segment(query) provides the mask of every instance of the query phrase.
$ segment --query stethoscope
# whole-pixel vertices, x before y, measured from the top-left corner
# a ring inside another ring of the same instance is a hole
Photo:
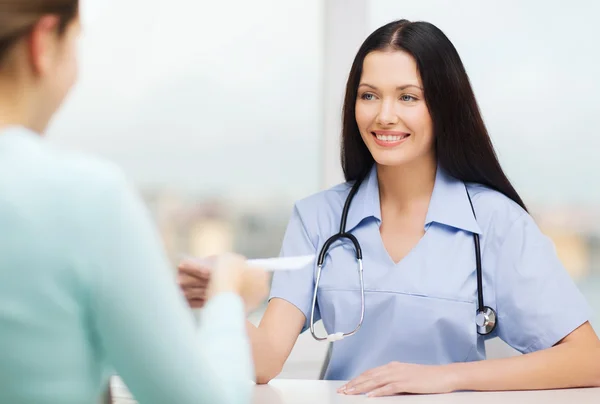
[[[363,273],[362,252],[361,247],[355,236],[345,231],[348,213],[351,202],[358,190],[364,178],[364,177],[354,184],[345,202],[342,213],[339,232],[330,237],[324,244],[321,249],[318,257],[317,266],[317,275],[313,295],[310,319],[310,330],[312,335],[316,340],[334,342],[356,334],[361,327],[364,319],[365,307],[365,298]],[[351,241],[355,248],[360,286],[361,298],[361,313],[359,322],[355,329],[347,333],[339,332],[332,333],[324,337],[319,337],[315,334],[314,327],[314,315],[319,283],[325,257],[330,246],[335,242],[342,239],[347,239]],[[482,281],[482,273],[481,256],[479,234],[473,233],[476,261],[478,305],[475,321],[478,334],[482,335],[486,335],[492,332],[495,328],[497,324],[497,319],[496,312],[488,306],[484,305]],[[468,190],[465,183],[465,189],[473,214],[476,220],[474,208]]]

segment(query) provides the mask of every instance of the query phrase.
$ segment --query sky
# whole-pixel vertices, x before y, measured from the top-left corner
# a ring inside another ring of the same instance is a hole
[[[80,46],[80,80],[50,128],[50,138],[58,144],[115,160],[141,188],[166,187],[192,192],[225,193],[238,196],[277,195],[297,199],[319,190],[323,130],[322,85],[323,8],[321,0],[288,1],[274,0],[201,1],[197,0],[82,0],[83,35]],[[432,22],[445,32],[458,49],[469,74],[481,108],[503,166],[523,196],[535,204],[600,203],[600,158],[599,52],[595,51],[600,32],[594,16],[600,15],[600,3],[588,1],[570,2],[532,0],[503,2],[366,0],[369,32],[394,19],[405,18]]]

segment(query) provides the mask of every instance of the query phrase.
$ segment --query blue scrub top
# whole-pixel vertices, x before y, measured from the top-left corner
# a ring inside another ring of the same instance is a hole
[[[425,235],[406,257],[395,264],[384,247],[379,231],[381,218],[377,172],[374,166],[356,194],[349,211],[346,229],[358,239],[362,247],[366,306],[363,326],[355,335],[334,343],[331,359],[325,377],[330,380],[349,380],[367,370],[394,361],[423,364],[442,364],[486,359],[484,339],[499,337],[518,351],[525,353],[550,347],[591,318],[591,309],[558,258],[551,240],[542,233],[529,214],[506,196],[479,184],[467,184],[477,217],[473,216],[464,183],[450,176],[439,166],[425,224]],[[360,319],[360,288],[354,249],[349,240],[334,242],[324,260],[314,320],[322,319],[328,333],[352,331]],[[344,183],[297,202],[284,237],[281,256],[291,256],[318,253],[327,239],[338,231],[342,209],[352,184]],[[270,298],[281,298],[295,305],[307,318],[303,331],[308,330],[316,273],[316,264],[303,270],[275,273]],[[475,319],[477,306],[476,266],[473,233],[479,234],[481,243],[484,302],[497,311],[498,323],[494,332],[484,337],[477,334]]]

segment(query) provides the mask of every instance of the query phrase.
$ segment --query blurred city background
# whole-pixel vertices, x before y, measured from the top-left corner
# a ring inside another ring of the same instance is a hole
[[[81,81],[51,128],[50,139],[57,144],[107,157],[122,166],[140,191],[153,214],[174,265],[182,255],[201,256],[231,250],[253,257],[277,256],[294,201],[340,181],[338,144],[340,112],[344,81],[359,42],[380,25],[399,18],[430,21],[442,29],[456,46],[468,71],[501,163],[542,228],[554,240],[560,258],[596,310],[595,329],[600,332],[600,158],[599,70],[600,56],[596,51],[600,28],[596,23],[600,3],[591,1],[501,1],[308,0],[298,1],[276,0],[169,0],[84,0],[82,11],[84,26],[81,55]],[[287,368],[287,377],[315,376],[325,348],[302,335]]]

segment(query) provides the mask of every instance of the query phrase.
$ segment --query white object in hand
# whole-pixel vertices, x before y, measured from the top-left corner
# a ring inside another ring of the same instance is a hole
[[[303,256],[281,257],[254,259],[249,259],[246,261],[248,266],[265,270],[266,271],[289,271],[302,269],[313,263],[315,259],[315,255],[305,255]],[[198,258],[184,255],[183,260],[190,260],[211,270],[213,266],[213,261],[205,258]]]
[[[302,269],[313,263],[315,259],[315,255],[306,255],[304,256],[282,257],[255,259],[251,259],[247,260],[247,266],[259,268],[269,271],[289,271]]]

